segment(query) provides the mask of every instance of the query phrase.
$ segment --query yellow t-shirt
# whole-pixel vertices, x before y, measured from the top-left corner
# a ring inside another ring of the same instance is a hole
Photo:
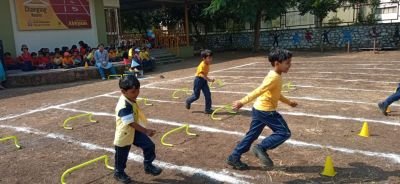
[[[116,52],[110,52],[109,54],[109,58],[115,58],[117,56]]]
[[[261,85],[254,90],[245,97],[240,100],[241,104],[246,104],[256,99],[256,100],[253,106],[256,109],[262,111],[275,111],[278,105],[278,101],[280,101],[287,104],[290,104],[290,101],[281,94],[282,80],[282,79],[281,75],[280,75],[274,71],[270,71],[266,77],[264,79]]]
[[[145,127],[147,120],[143,113],[141,112],[136,103],[132,102],[129,100],[123,95],[121,95],[115,109],[116,123],[116,128],[114,141],[114,145],[118,146],[119,147],[124,147],[133,144],[134,140],[135,130],[132,126],[129,125],[132,123],[138,123],[142,126]]]
[[[134,53],[134,49],[132,48],[130,48],[128,52],[128,59],[131,60],[132,60]]]
[[[205,63],[204,59],[198,66],[197,68],[196,75],[194,76],[202,77],[207,76],[209,72],[209,65]]]
[[[139,55],[141,60],[150,60],[150,57],[149,52],[145,51],[142,52],[141,51]]]

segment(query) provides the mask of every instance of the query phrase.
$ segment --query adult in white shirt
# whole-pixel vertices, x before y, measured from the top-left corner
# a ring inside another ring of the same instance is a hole
[[[98,69],[99,73],[101,76],[102,80],[106,80],[106,78],[104,70],[109,70],[112,76],[116,74],[116,71],[112,64],[109,60],[109,58],[107,50],[104,49],[104,45],[103,44],[99,44],[98,48],[99,49],[95,51],[94,59],[95,57],[96,66]]]

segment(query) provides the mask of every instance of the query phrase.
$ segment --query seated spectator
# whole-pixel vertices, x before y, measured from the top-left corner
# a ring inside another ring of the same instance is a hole
[[[70,50],[67,46],[63,46],[61,49],[61,52],[62,54],[66,52],[70,52]]]
[[[21,67],[20,67],[22,71],[30,71],[34,70],[32,62],[32,58],[28,48],[27,45],[23,44],[21,47],[22,54],[19,57],[19,59]]]
[[[123,55],[123,63],[125,67],[125,69],[129,69],[131,65],[131,61],[129,59],[128,52],[124,52]]]
[[[77,52],[79,53],[79,50],[76,45],[72,45],[71,49],[70,50],[70,54],[74,54],[72,53]]]
[[[4,62],[6,66],[4,67],[8,70],[16,70],[20,69],[18,62],[11,57],[11,53],[10,52],[6,52],[5,54],[4,52]]]
[[[134,51],[135,49],[135,45],[132,45],[129,50],[128,53],[129,59],[132,60],[135,53]]]
[[[71,56],[69,52],[64,52],[63,63],[62,61],[63,67],[63,68],[67,69],[72,68],[74,67],[74,63]]]
[[[116,52],[114,48],[110,48],[109,51],[109,58],[110,62],[117,62],[117,57]]]
[[[51,61],[50,63],[49,53],[45,53],[39,52],[38,61],[38,63],[37,68],[40,69],[48,69],[52,68]]]
[[[117,50],[116,54],[117,56],[117,60],[122,61],[123,59],[123,55],[125,51],[126,50],[122,47],[118,47]]]
[[[87,52],[85,59],[86,57],[86,62],[88,62],[88,64],[92,66],[95,65],[94,55],[96,50],[94,47],[88,54]]]
[[[83,41],[79,41],[78,45],[79,43],[79,52],[81,56],[87,55],[85,54],[88,52],[87,47],[87,43],[86,45]]]
[[[81,56],[79,55],[79,51],[77,50],[73,52],[73,54],[72,58],[74,62],[74,65],[77,66],[82,66],[83,64]]]
[[[38,60],[39,62],[38,58],[38,54],[36,52],[32,52],[31,54],[32,60],[32,64],[34,69],[37,69],[38,65]]]
[[[140,53],[140,58],[142,62],[143,68],[143,70],[146,70],[153,71],[155,65],[154,62],[154,58],[150,57],[150,55],[148,47],[144,47]]]
[[[143,70],[142,61],[140,59],[139,52],[140,54],[140,50],[141,49],[137,48],[134,50],[134,54],[132,59],[130,71],[132,71],[140,73],[140,77],[141,76],[145,75],[143,74]]]
[[[53,68],[62,68],[63,66],[63,59],[60,53],[61,52],[56,52],[53,60]]]
[[[95,57],[96,66],[102,79],[102,80],[106,80],[106,76],[105,75],[104,70],[109,70],[112,76],[116,74],[116,71],[109,59],[108,56],[108,52],[104,49],[104,45],[103,44],[99,44],[98,48],[99,49],[95,51],[94,59]]]

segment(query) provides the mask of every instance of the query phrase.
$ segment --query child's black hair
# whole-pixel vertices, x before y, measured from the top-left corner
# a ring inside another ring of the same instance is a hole
[[[126,76],[122,76],[119,81],[119,85],[120,89],[124,90],[135,89],[139,89],[140,87],[140,83],[138,79],[133,75],[124,75]]]
[[[77,49],[77,45],[72,45],[71,50],[76,49]]]
[[[5,51],[4,56],[11,56],[11,53],[10,52],[6,52]]]
[[[201,53],[201,58],[203,58],[203,59],[209,56],[212,56],[213,54],[211,50],[205,49],[207,50],[202,50]]]
[[[285,49],[272,49],[268,56],[269,62],[270,62],[272,66],[274,66],[276,61],[280,63],[282,63],[284,61],[292,58],[293,54],[289,51]]]
[[[36,52],[32,52],[31,54],[32,58],[33,56],[37,56],[37,53]]]

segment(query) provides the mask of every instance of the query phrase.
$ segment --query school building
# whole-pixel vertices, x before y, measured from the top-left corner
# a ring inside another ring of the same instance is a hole
[[[80,40],[85,42],[92,46],[97,46],[98,43],[107,43],[108,36],[118,36],[119,32],[119,10],[120,4],[119,0],[0,0],[0,21],[2,26],[0,30],[0,39],[3,43],[3,50],[10,53],[15,56],[20,53],[21,44],[27,44],[31,51],[37,51],[43,48],[53,49],[65,46],[77,45]]]

